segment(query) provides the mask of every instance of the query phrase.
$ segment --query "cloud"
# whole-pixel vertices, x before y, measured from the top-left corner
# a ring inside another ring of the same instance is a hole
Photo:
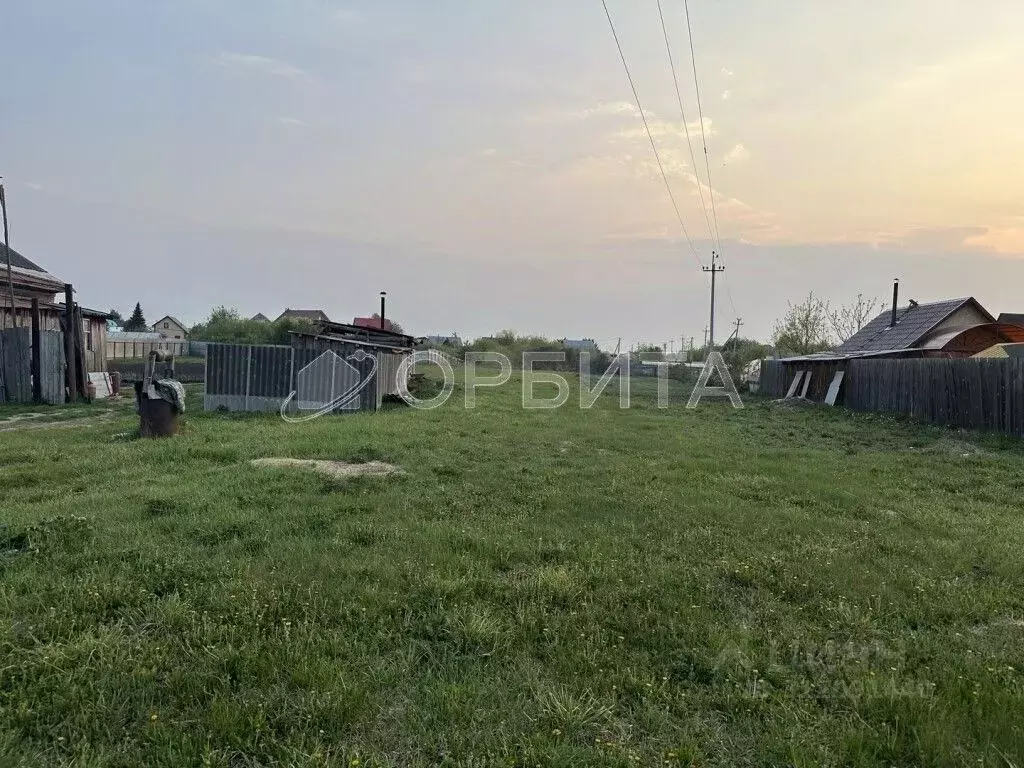
[[[36,191],[44,191],[44,186],[36,182],[28,181],[23,183],[23,186],[29,189]]]
[[[479,155],[486,157],[491,157],[497,155],[497,149],[493,148],[487,148],[480,151]]]
[[[732,164],[742,162],[750,158],[750,152],[746,149],[742,143],[738,143],[724,156],[723,161],[726,164]]]
[[[310,127],[308,123],[298,118],[285,116],[277,118],[278,123],[283,125],[304,128]]]
[[[299,79],[307,76],[305,71],[300,68],[285,62],[265,56],[225,52],[221,52],[217,58],[218,63],[223,66],[241,72],[246,71],[289,79]]]
[[[701,121],[693,121],[686,124],[685,129],[679,121],[649,120],[648,123],[651,134],[655,139],[671,137],[685,140],[688,131],[692,141],[695,136],[699,136],[701,132]],[[612,135],[611,139],[647,139],[647,132],[643,125],[639,125],[622,130]],[[711,118],[705,117],[703,121],[704,134],[709,137],[714,135]]]
[[[730,90],[726,90],[722,92],[721,96],[722,100],[727,100],[729,99],[731,95],[731,91]]]
[[[730,77],[733,75],[733,71],[726,68],[722,68],[721,70],[721,74],[726,77]]]

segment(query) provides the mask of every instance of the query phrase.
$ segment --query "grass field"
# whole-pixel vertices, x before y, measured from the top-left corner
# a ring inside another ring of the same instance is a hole
[[[203,414],[195,397],[181,437],[163,441],[130,440],[131,411],[78,427],[3,432],[0,443],[0,766],[536,766],[1024,766],[1024,452],[1018,444],[824,409],[786,409],[761,402],[738,412],[718,403],[687,412],[680,392],[663,411],[646,390],[623,412],[611,395],[592,410],[521,411],[516,388],[481,391],[478,409],[397,410],[290,425],[275,418]],[[337,480],[296,470],[253,467],[250,459],[271,456],[393,462],[402,476]]]

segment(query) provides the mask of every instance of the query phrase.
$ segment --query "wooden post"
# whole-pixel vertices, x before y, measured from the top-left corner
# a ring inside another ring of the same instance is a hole
[[[31,369],[33,402],[37,404],[42,402],[41,342],[41,318],[38,298],[32,298],[31,303]]]
[[[74,327],[73,296],[73,286],[65,283],[65,312],[61,323],[64,336],[65,382],[69,402],[76,402],[77,396],[75,353],[75,348],[73,331]]]
[[[78,396],[83,399],[89,400],[87,384],[88,380],[84,356],[84,338],[82,318],[80,307],[75,304],[73,312],[73,322],[75,365],[75,377]]]

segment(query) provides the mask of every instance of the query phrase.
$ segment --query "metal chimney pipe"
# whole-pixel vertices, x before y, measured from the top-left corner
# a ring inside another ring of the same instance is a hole
[[[893,287],[893,294],[890,327],[895,327],[897,320],[897,313],[899,289],[899,279],[895,277]]]
[[[383,331],[385,328],[385,315],[386,295],[386,291],[380,291],[380,327]]]

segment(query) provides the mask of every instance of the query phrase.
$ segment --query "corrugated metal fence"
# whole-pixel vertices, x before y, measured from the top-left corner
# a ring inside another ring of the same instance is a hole
[[[0,392],[0,402],[32,403],[31,346],[31,329],[23,327],[0,330],[0,366],[3,374],[0,378],[0,382],[6,385],[6,391]],[[60,331],[40,331],[41,396],[44,403],[59,404],[65,400],[63,335]]]
[[[352,393],[352,397],[339,405],[333,411],[375,410],[379,404],[380,371],[374,354],[359,355],[355,345],[339,345],[338,349],[308,348],[262,345],[238,345],[209,343],[207,349],[204,406],[206,410],[225,409],[235,411],[277,411],[290,396],[292,410],[316,411]]]

